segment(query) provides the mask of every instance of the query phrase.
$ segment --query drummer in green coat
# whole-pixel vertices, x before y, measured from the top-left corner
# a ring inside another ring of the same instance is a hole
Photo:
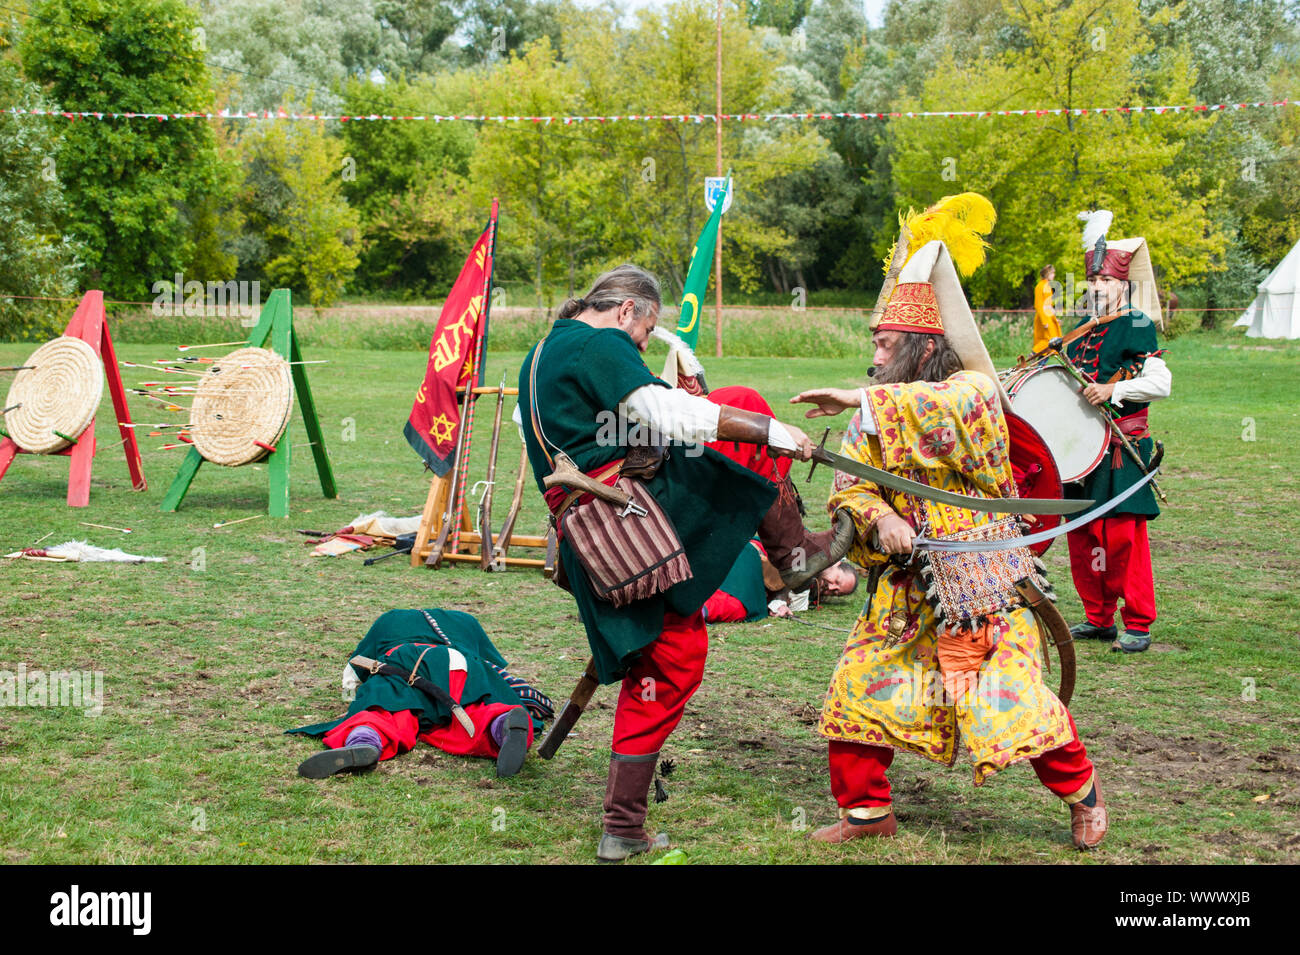
[[[513,776],[521,767],[534,735],[554,713],[548,697],[508,671],[507,663],[474,617],[458,610],[390,610],[379,617],[356,648],[344,669],[343,688],[356,694],[343,718],[286,731],[321,738],[327,748],[299,765],[299,774],[314,779],[367,768],[413,748],[418,739],[452,754],[496,758],[498,776]]]
[[[806,460],[812,452],[807,436],[767,415],[718,404],[673,388],[650,372],[642,357],[662,305],[657,279],[635,266],[623,265],[599,277],[586,295],[565,302],[548,336],[525,357],[520,376],[520,403],[529,462],[553,516],[568,506],[588,507],[590,495],[574,497],[564,485],[547,490],[541,481],[552,473],[556,456],[563,451],[583,473],[612,484],[638,424],[670,445],[644,486],[673,524],[689,562],[691,575],[650,596],[618,607],[596,596],[573,544],[561,534],[559,556],[581,616],[601,684],[621,681],[605,802],[604,830],[597,857],[611,862],[669,843],[664,835],[652,839],[644,829],[648,792],[662,745],[680,720],[687,701],[701,683],[708,637],[701,609],[726,576],[777,495],[775,484],[702,445],[720,439],[755,443]]]
[[[1113,214],[1100,210],[1079,215],[1085,221],[1084,244],[1091,317],[1080,324],[1092,327],[1069,344],[1067,354],[1073,364],[1092,382],[1082,394],[1094,407],[1108,403],[1116,409],[1117,425],[1139,452],[1144,465],[1140,468],[1113,436],[1109,452],[1083,482],[1066,486],[1066,496],[1105,502],[1140,481],[1151,460],[1154,443],[1148,424],[1148,404],[1171,395],[1172,377],[1156,335],[1162,313],[1148,249],[1144,238],[1108,240],[1107,234]],[[1071,628],[1076,638],[1111,640],[1113,649],[1132,653],[1145,651],[1151,644],[1150,629],[1157,617],[1147,523],[1160,514],[1153,488],[1147,485],[1109,514],[1068,535],[1072,576],[1086,612],[1086,621]],[[1122,634],[1113,622],[1121,598]]]

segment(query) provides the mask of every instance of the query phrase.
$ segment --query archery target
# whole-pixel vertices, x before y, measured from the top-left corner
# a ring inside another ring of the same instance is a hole
[[[55,432],[78,439],[92,422],[103,394],[104,378],[102,362],[91,346],[80,338],[61,336],[39,347],[23,364],[35,367],[17,373],[8,392],[4,407],[20,406],[4,415],[4,426],[15,443],[26,452],[45,454],[61,451],[72,443]]]
[[[284,358],[269,350],[260,348],[241,348],[213,364],[199,381],[191,413],[191,424],[194,446],[207,461],[232,467],[259,461],[269,453],[258,441],[275,446],[285,432],[292,408],[293,388],[290,365]]]

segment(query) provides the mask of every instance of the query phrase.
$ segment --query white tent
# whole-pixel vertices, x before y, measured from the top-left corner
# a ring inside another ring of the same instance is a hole
[[[1296,244],[1279,264],[1258,287],[1258,295],[1247,310],[1236,322],[1234,326],[1247,326],[1247,337],[1300,339],[1300,252],[1300,243]]]

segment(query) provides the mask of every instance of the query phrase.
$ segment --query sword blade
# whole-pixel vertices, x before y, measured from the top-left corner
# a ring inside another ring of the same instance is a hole
[[[920,498],[980,512],[1003,514],[1063,515],[1075,513],[1094,505],[1093,500],[1016,498],[994,499],[976,497],[938,489],[863,463],[822,448],[815,448],[812,457],[814,461],[832,466],[839,470],[889,488],[907,493]]]
[[[973,553],[998,551],[1024,547],[1061,536],[1103,516],[1134,494],[1152,480],[1159,471],[1154,469],[1133,485],[1100,506],[1072,520],[1050,529],[1012,539],[986,542],[937,540],[920,537],[913,539],[913,550],[954,551]]]

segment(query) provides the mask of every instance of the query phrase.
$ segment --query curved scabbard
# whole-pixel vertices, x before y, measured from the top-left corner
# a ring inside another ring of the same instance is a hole
[[[1047,645],[1052,643],[1056,646],[1060,664],[1060,681],[1057,695],[1063,705],[1068,706],[1074,690],[1076,675],[1076,658],[1072,636],[1067,623],[1054,604],[1030,578],[1026,577],[1016,583],[1016,589],[1036,618],[1044,646],[1044,660],[1050,670],[1050,660]]]

